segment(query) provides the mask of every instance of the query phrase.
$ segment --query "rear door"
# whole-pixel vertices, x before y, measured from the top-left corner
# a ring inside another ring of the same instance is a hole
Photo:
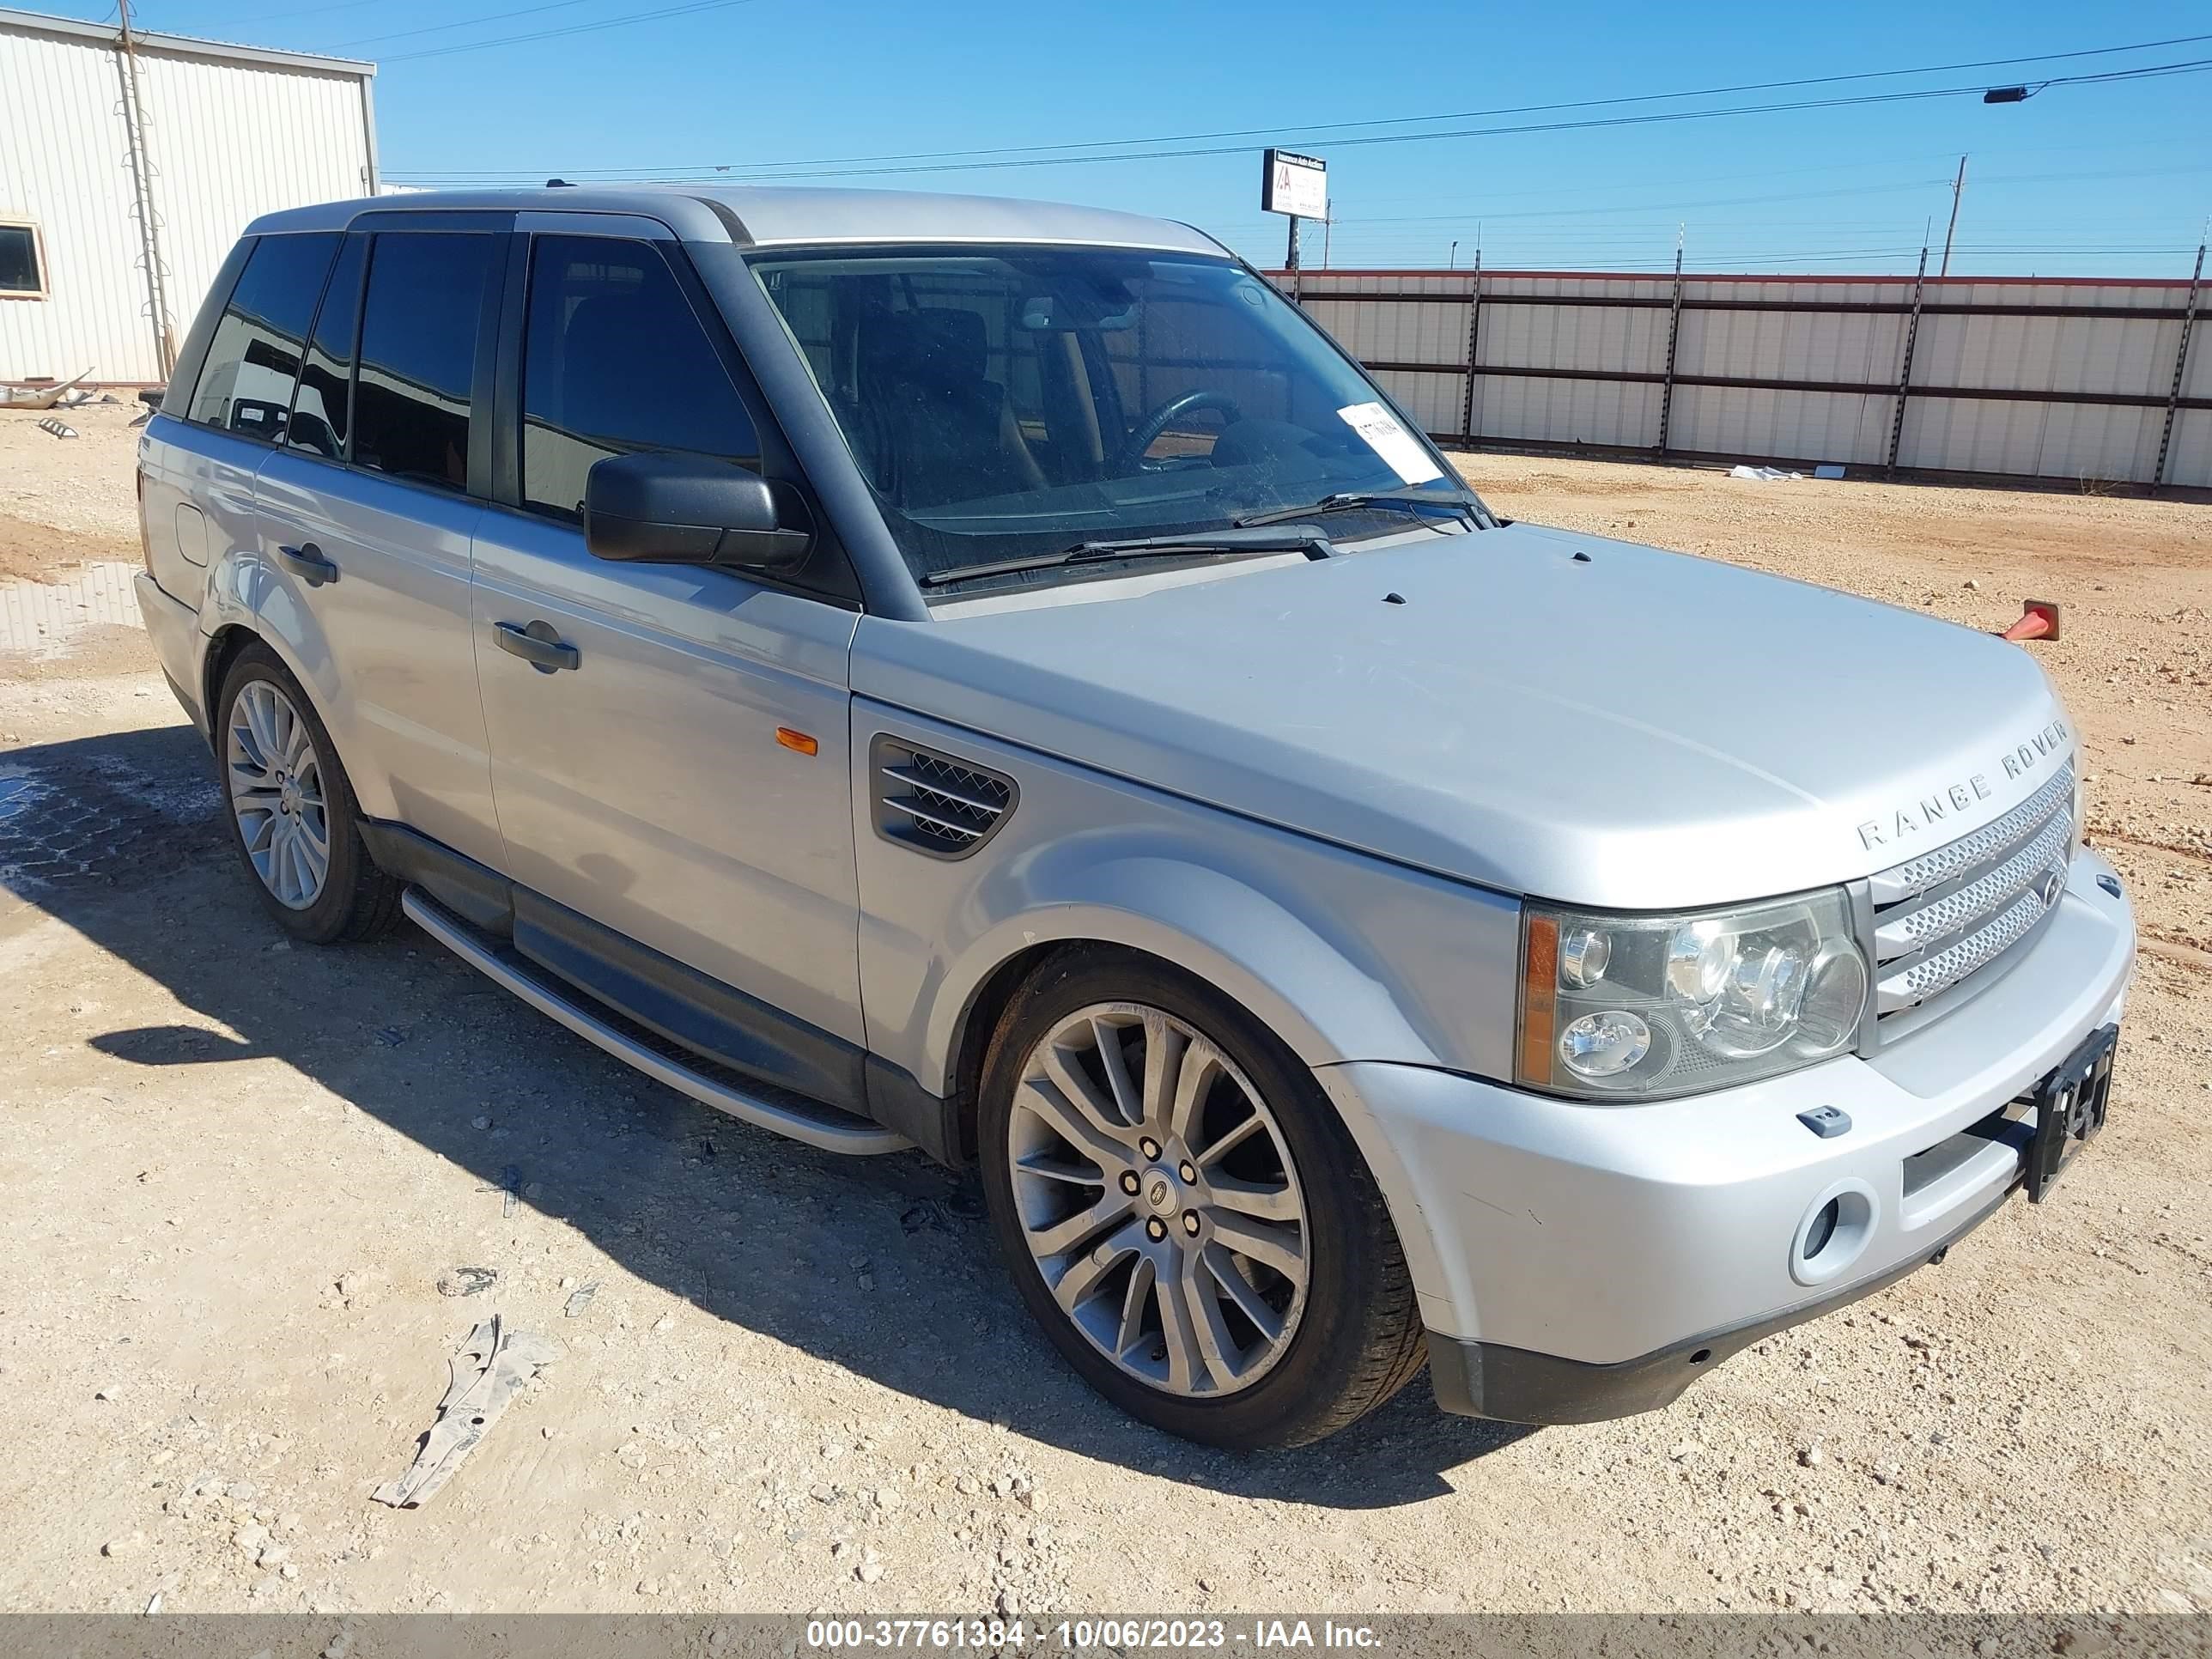
[[[763,411],[678,244],[657,225],[579,215],[526,216],[534,227],[514,380],[516,473],[477,530],[475,616],[480,680],[509,872],[520,884],[740,994],[714,1003],[725,1058],[820,1098],[858,1090],[857,908],[847,750],[848,653],[857,611],[723,569],[599,561],[586,551],[580,526],[586,475],[599,459],[637,451],[686,451],[758,467]],[[620,945],[577,930],[518,893],[517,943],[609,995],[606,954],[622,956],[632,979],[655,970]],[[566,648],[560,667],[519,653],[516,634]]]
[[[157,584],[171,596],[199,608],[210,567],[221,568],[227,555],[258,547],[254,479],[279,436],[309,325],[342,237],[334,232],[262,236],[246,249],[195,376],[189,387],[180,384],[149,428],[142,446],[141,505],[149,568]],[[167,664],[173,677],[190,666]],[[250,596],[237,596],[240,609],[251,604]]]
[[[267,588],[258,605],[270,630],[289,644],[368,817],[403,823],[495,868],[501,856],[470,629],[471,546],[490,476],[487,410],[507,222],[486,216],[414,215],[349,235],[315,326],[281,445],[258,475],[259,531]]]

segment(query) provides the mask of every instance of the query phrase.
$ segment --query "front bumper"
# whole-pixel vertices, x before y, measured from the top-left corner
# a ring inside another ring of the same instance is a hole
[[[2075,858],[2065,896],[2034,945],[1970,1000],[1868,1059],[1850,1055],[1765,1082],[1686,1099],[1619,1106],[1571,1103],[1432,1069],[1364,1062],[1324,1067],[1320,1075],[1363,1139],[1403,1235],[1419,1294],[1439,1403],[1448,1409],[1525,1422],[1582,1422],[1657,1408],[1749,1341],[1875,1290],[1927,1261],[1998,1208],[2020,1181],[2027,1122],[1991,1123],[2097,1028],[2118,1019],[2135,954],[2130,908],[2097,884],[2110,866],[2086,852]],[[1823,1139],[1797,1114],[1825,1105],[1850,1114],[1850,1131]],[[1842,1201],[1846,1223],[1819,1249],[1814,1220],[1832,1197]]]

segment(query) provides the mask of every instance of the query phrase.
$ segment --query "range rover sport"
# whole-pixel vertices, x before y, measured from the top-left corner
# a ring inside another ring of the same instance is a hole
[[[1300,310],[1204,233],[1078,207],[878,192],[671,188],[417,195],[295,210],[256,222],[223,268],[141,446],[144,613],[168,680],[217,758],[246,877],[289,935],[322,944],[367,938],[404,915],[465,961],[619,1060],[741,1120],[823,1150],[975,1162],[1018,1292],[1066,1361],[1115,1404],[1174,1433],[1236,1448],[1313,1441],[1376,1407],[1427,1364],[1443,1408],[1535,1424],[1658,1407],[1740,1347],[1929,1261],[2019,1191],[2039,1200],[2102,1121],[2135,935],[2118,878],[2081,842],[2075,735],[2050,682],[2026,651],[1916,614],[1701,559],[1498,519],[1395,404]]]

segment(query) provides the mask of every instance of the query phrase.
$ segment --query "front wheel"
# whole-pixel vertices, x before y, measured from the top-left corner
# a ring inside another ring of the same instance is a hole
[[[1060,1352],[1102,1395],[1146,1422],[1195,1441],[1235,1449],[1303,1444],[1336,1431],[1387,1400],[1420,1370],[1421,1334],[1410,1277],[1379,1191],[1312,1074],[1253,1016],[1201,981],[1151,958],[1101,948],[1076,951],[1050,962],[1006,1012],[984,1064],[979,1117],[980,1151],[993,1226],[1025,1303]]]

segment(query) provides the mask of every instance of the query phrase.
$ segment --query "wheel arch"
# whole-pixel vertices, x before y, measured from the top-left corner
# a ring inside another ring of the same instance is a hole
[[[1195,975],[1251,1012],[1310,1066],[1356,1059],[1434,1059],[1378,980],[1356,967],[1311,927],[1269,896],[1220,872],[1158,857],[1136,857],[1091,865],[1076,877],[1085,891],[1036,902],[996,921],[945,965],[927,1018],[922,1076],[939,1089],[956,1087],[977,1024],[993,1025],[1013,992],[1051,953],[1077,945],[1111,945],[1159,959]]]
[[[238,656],[252,644],[267,644],[258,632],[246,623],[231,623],[220,627],[209,639],[203,665],[203,708],[206,709],[210,740],[220,748],[221,709],[218,703],[222,685]]]
[[[943,1069],[930,1071],[956,1102],[963,1156],[974,1156],[982,1060],[1005,1012],[1024,986],[1069,951],[1104,945],[1157,961],[1198,978],[1276,1036],[1299,1062],[1314,1070],[1323,1097],[1347,1129],[1381,1189],[1417,1287],[1425,1291],[1441,1282],[1441,1267],[1413,1181],[1379,1122],[1352,1091],[1333,1085],[1331,1067],[1361,1058],[1441,1064],[1382,984],[1275,900],[1221,872],[1158,857],[1133,857],[1089,866],[1082,876],[1085,896],[1040,904],[1000,921],[961,954],[942,981],[929,1031]]]

